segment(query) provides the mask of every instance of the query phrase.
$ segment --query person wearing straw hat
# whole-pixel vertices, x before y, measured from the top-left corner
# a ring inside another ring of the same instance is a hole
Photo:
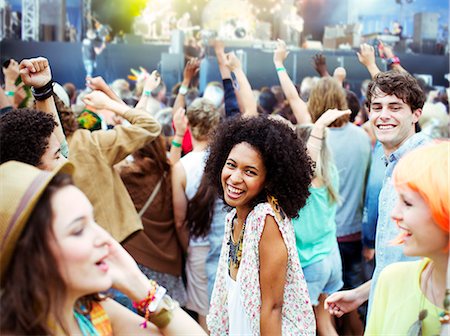
[[[139,269],[130,255],[105,230],[94,222],[93,207],[84,194],[72,184],[71,175],[74,166],[67,162],[48,172],[21,162],[11,161],[0,165],[0,181],[2,186],[0,196],[0,319],[0,334],[22,335],[27,334],[105,335],[120,334],[206,335],[199,326],[178,307],[177,303],[165,294],[165,289],[147,278]],[[135,305],[144,318],[99,293],[112,287],[121,290],[135,301]]]

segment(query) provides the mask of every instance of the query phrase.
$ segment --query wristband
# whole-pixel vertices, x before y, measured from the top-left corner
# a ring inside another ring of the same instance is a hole
[[[184,94],[185,96],[188,90],[188,87],[187,87],[183,85],[181,85],[179,89],[178,93],[184,96]]]
[[[399,58],[395,56],[396,57],[393,57],[387,60],[388,67],[389,66],[391,66],[395,64],[400,64],[400,60]]]
[[[5,95],[11,97],[13,97],[15,95],[14,91],[5,91]]]
[[[279,67],[275,69],[277,70],[275,71],[279,72],[282,71],[286,71],[285,67]]]
[[[183,145],[182,144],[177,142],[174,140],[172,140],[172,145],[175,147],[179,148]]]
[[[37,92],[34,88],[33,86],[31,89],[32,93],[36,101],[43,101],[47,99],[53,95],[53,82],[52,85],[45,91],[41,92]]]
[[[145,95],[143,96],[149,97],[150,96],[152,91],[150,90],[144,90],[143,94]]]
[[[53,89],[53,82],[51,79],[48,83],[43,86],[38,88],[32,86],[33,94],[42,94],[47,92],[48,90]]]
[[[310,134],[310,137],[312,137],[319,140],[323,140],[323,137],[319,137],[312,134]]]

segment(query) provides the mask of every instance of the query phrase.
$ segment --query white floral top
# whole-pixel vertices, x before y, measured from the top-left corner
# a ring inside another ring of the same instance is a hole
[[[266,216],[270,215],[274,217],[278,225],[288,251],[288,258],[286,280],[284,291],[284,301],[282,311],[282,335],[314,335],[316,330],[314,316],[306,284],[297,253],[293,225],[289,218],[279,221],[269,203],[260,203],[247,215],[243,244],[242,257],[236,281],[239,285],[244,309],[250,322],[253,335],[260,335],[260,317],[261,301],[259,275],[259,243],[263,230]],[[231,233],[231,225],[236,213],[235,208],[226,216],[226,227],[210,308],[207,318],[208,327],[212,336],[229,334],[229,325],[227,293],[228,262],[229,250],[228,240]]]

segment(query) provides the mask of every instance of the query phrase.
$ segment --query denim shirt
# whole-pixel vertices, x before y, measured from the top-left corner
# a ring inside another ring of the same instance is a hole
[[[378,216],[378,204],[379,194],[382,187],[385,174],[385,170],[386,166],[383,157],[383,149],[381,143],[377,141],[372,151],[370,170],[366,186],[365,202],[364,204],[362,226],[362,242],[365,247],[371,248],[375,248],[375,238]]]
[[[393,171],[397,163],[403,155],[416,148],[426,144],[432,139],[421,133],[417,133],[410,138],[399,148],[387,158],[384,157],[386,168],[383,184],[379,197],[379,207],[378,220],[376,234],[375,249],[376,265],[372,280],[369,301],[369,310],[371,304],[377,281],[381,271],[387,266],[395,262],[414,260],[419,258],[408,257],[404,255],[402,246],[393,246],[389,243],[394,240],[400,232],[397,226],[391,219],[391,213],[396,204],[398,197],[391,179]]]

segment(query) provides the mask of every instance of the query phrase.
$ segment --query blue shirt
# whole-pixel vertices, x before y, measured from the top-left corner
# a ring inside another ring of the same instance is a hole
[[[369,300],[369,310],[371,304],[376,284],[381,271],[387,266],[395,262],[415,260],[418,258],[408,257],[403,254],[403,248],[400,246],[391,246],[390,242],[394,240],[400,232],[397,226],[391,219],[391,213],[394,208],[398,198],[396,191],[391,180],[393,171],[400,158],[408,152],[429,142],[430,138],[421,133],[417,133],[410,138],[399,148],[387,158],[384,157],[386,168],[383,184],[379,197],[379,209],[376,236],[375,247],[376,267],[372,279]]]
[[[382,187],[385,174],[385,170],[386,166],[383,157],[383,149],[381,143],[377,141],[372,151],[372,155],[369,176],[366,185],[365,203],[364,204],[362,226],[362,241],[363,245],[369,248],[375,248],[375,238],[378,216],[378,204],[379,194]]]

